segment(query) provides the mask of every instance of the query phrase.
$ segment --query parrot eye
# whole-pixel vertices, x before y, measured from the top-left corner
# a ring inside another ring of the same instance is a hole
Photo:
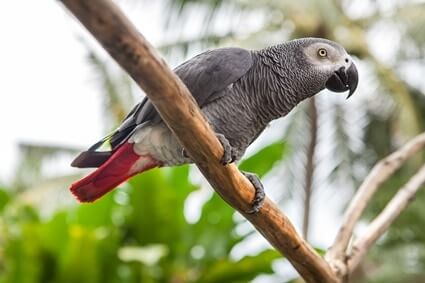
[[[323,48],[320,48],[318,51],[318,55],[321,57],[326,57],[327,55],[327,50]]]

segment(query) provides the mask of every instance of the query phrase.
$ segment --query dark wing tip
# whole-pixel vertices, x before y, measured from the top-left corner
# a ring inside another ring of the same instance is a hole
[[[100,166],[109,159],[113,152],[109,151],[85,151],[81,153],[72,161],[71,165],[72,167],[83,168],[95,168]]]

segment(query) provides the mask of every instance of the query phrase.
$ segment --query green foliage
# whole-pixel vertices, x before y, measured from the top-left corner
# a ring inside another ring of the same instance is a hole
[[[277,162],[281,161],[282,157],[287,153],[287,148],[286,143],[282,142],[283,141],[278,141],[263,148],[256,154],[242,161],[239,167],[242,171],[254,172],[261,177],[265,175],[266,173],[270,171]]]
[[[317,36],[333,39],[343,44],[359,64],[362,73],[358,93],[350,102],[330,96],[318,96],[319,128],[318,148],[326,148],[326,156],[317,149],[315,168],[324,165],[314,185],[318,196],[322,187],[341,190],[359,182],[377,161],[399,147],[402,142],[425,129],[425,99],[422,91],[411,87],[403,64],[422,64],[425,51],[424,23],[425,5],[419,1],[369,1],[362,14],[352,15],[364,1],[304,0],[300,1],[264,0],[255,1],[237,0],[230,1],[216,0],[164,0],[166,8],[163,18],[167,28],[161,50],[169,54],[168,62],[179,63],[189,54],[217,46],[230,45],[244,46],[250,49],[276,44],[294,37]],[[188,196],[199,188],[188,181],[188,166],[179,168],[155,170],[134,178],[122,189],[110,194],[93,204],[66,208],[45,219],[32,207],[19,204],[19,197],[0,191],[0,283],[17,282],[248,282],[261,273],[271,273],[271,261],[278,256],[274,251],[266,250],[255,256],[247,256],[235,261],[229,255],[234,246],[244,240],[246,236],[235,233],[234,211],[215,194],[203,205],[200,218],[196,223],[188,223],[184,215],[184,207]],[[370,256],[363,264],[365,270],[356,282],[425,282],[425,234],[422,228],[425,221],[425,193],[420,191],[415,200],[371,251]],[[301,104],[287,119],[289,126],[282,133],[287,143],[273,143],[240,163],[241,169],[263,176],[276,166],[284,166],[286,176],[282,177],[288,190],[302,190],[307,145],[310,138],[308,109]],[[90,52],[88,58],[104,92],[103,110],[108,131],[121,120],[133,102],[134,90],[127,75],[106,64],[95,52]],[[74,152],[75,150],[45,146],[21,145],[22,164],[17,171],[15,189],[28,189],[28,185],[37,184],[43,177],[42,160],[61,152]],[[366,215],[368,220],[377,215],[400,187],[405,183],[424,160],[424,156],[418,155],[384,184],[370,205]],[[384,45],[374,46],[373,35],[382,32],[399,36],[400,40],[384,51],[393,53],[389,62],[375,58],[369,47],[375,51]],[[259,24],[250,27],[254,15]]]
[[[189,166],[168,169],[153,170],[132,179],[124,187],[109,194],[92,204],[86,204],[65,208],[44,219],[40,217],[33,207],[11,200],[6,205],[6,194],[0,190],[0,200],[4,207],[4,213],[1,219],[1,239],[3,244],[0,253],[0,283],[15,283],[59,282],[63,283],[128,282],[248,282],[260,274],[272,272],[271,264],[274,259],[280,257],[275,251],[267,250],[253,256],[246,256],[237,261],[228,256],[236,244],[245,238],[235,232],[234,210],[230,207],[215,194],[203,205],[199,221],[195,223],[188,223],[184,215],[184,208],[187,197],[199,188],[189,181]],[[258,158],[261,152],[251,158]]]
[[[282,256],[275,251],[271,250],[266,250],[256,256],[247,256],[237,262],[227,260],[223,260],[215,262],[207,272],[203,274],[199,281],[200,282],[208,283],[213,282],[244,282],[256,277],[256,275],[266,272],[272,273],[273,271],[268,263],[273,260],[281,257]]]
[[[0,188],[0,211],[1,213],[8,202],[9,202],[10,198],[9,194],[3,189]]]

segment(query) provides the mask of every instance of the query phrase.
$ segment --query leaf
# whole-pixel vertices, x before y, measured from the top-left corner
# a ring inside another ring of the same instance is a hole
[[[261,273],[273,273],[271,266],[272,261],[278,258],[282,258],[280,254],[273,250],[266,250],[254,256],[246,256],[236,262],[226,259],[215,262],[212,266],[205,270],[203,276],[201,276],[198,282],[209,283],[218,282],[233,282],[248,281],[253,279]]]
[[[9,201],[11,197],[9,195],[6,190],[2,189],[0,189],[0,211],[1,213]]]
[[[53,215],[52,219],[45,223],[40,227],[40,236],[43,245],[47,251],[56,256],[60,258],[63,253],[63,250],[66,246],[68,242],[69,236],[67,217],[68,217],[68,213],[64,212],[58,212]]]
[[[279,141],[266,146],[257,152],[257,153],[246,159],[241,162],[239,168],[244,171],[252,172],[256,173],[259,177],[263,176],[272,169],[277,162],[281,161],[287,152],[287,146],[285,142]]]
[[[112,213],[114,208],[116,204],[114,200],[115,193],[110,193],[101,198],[94,203],[82,204],[79,205],[76,211],[75,216],[73,223],[81,225],[88,227],[95,228],[101,226],[108,226],[112,224]]]
[[[218,194],[214,194],[203,206],[201,216],[198,222],[193,225],[191,231],[194,245],[199,245],[206,251],[201,260],[208,262],[213,262],[224,257],[228,256],[233,246],[244,238],[235,234],[234,230],[235,224],[233,217],[235,212]]]
[[[153,266],[157,264],[161,258],[167,255],[169,249],[164,245],[157,244],[151,245],[141,247],[137,246],[125,246],[120,248],[118,252],[119,258],[123,261],[136,261],[144,264],[149,266]]]
[[[131,209],[131,214],[127,220],[128,232],[132,234],[133,240],[137,240],[137,245],[143,245],[159,243],[163,243],[175,247],[183,232],[187,227],[187,223],[184,217],[184,205],[187,197],[196,187],[189,180],[189,166],[182,166],[173,168],[156,169],[146,172],[131,179],[129,183],[131,187],[129,191],[129,209]]]
[[[98,282],[98,278],[100,277],[100,263],[97,259],[96,254],[96,238],[94,232],[82,226],[76,225],[72,225],[69,229],[70,242],[63,250],[64,255],[59,269],[60,273],[58,282],[67,283],[75,283],[79,282],[84,283]]]
[[[36,223],[25,222],[18,226],[20,227],[15,227],[20,233],[19,237],[15,236],[11,236],[3,247],[2,255],[7,259],[2,264],[7,263],[2,268],[0,279],[8,283],[35,283],[39,282],[42,273],[43,265],[43,261],[41,261],[42,255],[39,248],[40,242],[37,236],[36,230],[37,226]]]

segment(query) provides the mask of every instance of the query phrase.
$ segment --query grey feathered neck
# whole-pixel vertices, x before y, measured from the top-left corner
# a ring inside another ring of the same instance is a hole
[[[295,106],[303,100],[314,95],[321,90],[324,86],[312,84],[308,79],[318,75],[308,64],[305,60],[301,51],[305,41],[297,40],[256,51],[252,51],[253,61],[253,66],[244,77],[239,82],[239,84],[249,96],[247,99],[251,100],[251,103],[254,107],[260,123],[266,124],[273,120],[284,116],[290,112]]]

